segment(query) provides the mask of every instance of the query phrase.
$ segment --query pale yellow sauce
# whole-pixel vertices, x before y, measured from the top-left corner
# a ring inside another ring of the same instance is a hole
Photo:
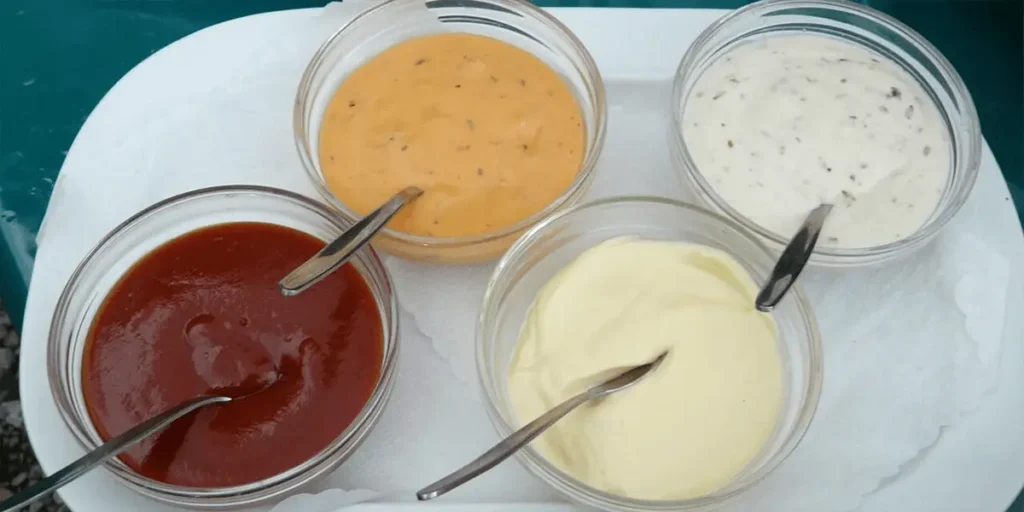
[[[360,215],[370,212],[403,187],[415,184],[426,193],[394,218],[388,227],[409,234],[442,237],[455,237],[492,232],[514,224],[543,209],[567,190],[581,169],[585,143],[585,131],[579,105],[562,78],[538,58],[514,46],[485,36],[451,33],[411,39],[390,47],[346,77],[328,106],[320,133],[320,163],[327,185],[342,203]]]
[[[726,486],[757,457],[774,432],[783,397],[783,371],[772,317],[753,308],[757,288],[749,274],[730,255],[709,247],[675,241],[611,240],[588,250],[544,285],[532,305],[518,340],[508,379],[509,396],[520,420],[525,424],[588,387],[667,352],[664,362],[633,387],[579,407],[534,441],[534,447],[555,466],[591,486],[626,497],[654,500],[687,499],[712,493]]]

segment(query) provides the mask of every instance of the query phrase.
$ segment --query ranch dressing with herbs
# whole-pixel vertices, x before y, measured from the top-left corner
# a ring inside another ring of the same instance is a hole
[[[757,224],[786,238],[794,234],[809,211],[824,202],[835,203],[818,243],[839,248],[868,248],[898,241],[916,232],[936,209],[951,172],[950,135],[934,101],[909,74],[889,59],[852,44],[817,35],[771,36],[733,49],[710,65],[689,93],[683,113],[683,135],[696,167],[713,188],[734,209]]]

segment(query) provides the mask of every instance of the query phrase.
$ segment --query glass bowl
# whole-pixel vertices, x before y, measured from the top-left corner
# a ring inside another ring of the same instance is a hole
[[[674,134],[672,148],[679,171],[694,190],[702,202],[760,236],[769,248],[780,253],[791,235],[781,236],[763,227],[741,214],[721,197],[699,171],[683,138],[682,121],[686,114],[685,100],[702,73],[721,56],[737,46],[768,35],[791,34],[816,34],[860,46],[890,59],[910,74],[935,103],[948,131],[951,148],[951,172],[934,212],[917,231],[897,241],[867,248],[841,248],[817,246],[810,263],[836,267],[870,265],[904,256],[924,246],[954,217],[969,195],[977,178],[982,150],[980,127],[973,101],[963,82],[950,63],[923,37],[892,17],[857,3],[837,0],[771,0],[751,4],[726,15],[707,28],[686,52],[679,65],[675,78],[672,99],[674,116],[671,128]]]
[[[83,352],[92,322],[108,293],[133,264],[159,246],[186,233],[208,226],[236,222],[261,222],[286,226],[328,241],[342,233],[349,226],[327,207],[292,192],[259,186],[223,186],[192,191],[160,202],[141,211],[118,226],[95,246],[73,273],[59,298],[48,339],[47,354],[48,377],[60,415],[83,450],[91,450],[103,443],[88,414],[82,389]],[[370,248],[360,251],[350,260],[368,285],[380,313],[384,348],[380,376],[368,401],[350,425],[330,444],[310,459],[289,470],[264,480],[243,485],[219,488],[200,488],[171,485],[141,476],[115,457],[104,465],[116,478],[135,491],[163,502],[194,508],[218,508],[248,506],[279,497],[334,469],[352,454],[376,423],[392,391],[398,352],[398,324],[397,305],[391,280],[378,255]]]
[[[738,224],[701,208],[668,199],[649,197],[622,197],[602,200],[572,208],[540,223],[518,240],[498,263],[485,292],[477,333],[477,365],[488,414],[499,435],[504,438],[525,423],[517,417],[508,395],[507,375],[518,337],[529,307],[543,285],[584,251],[607,240],[621,237],[681,241],[701,244],[727,251],[750,273],[755,282],[764,282],[776,261],[771,252]],[[775,430],[760,454],[724,488],[710,495],[688,500],[652,501],[629,499],[598,490],[559,470],[530,446],[518,452],[517,457],[529,471],[569,498],[582,504],[610,511],[687,510],[705,510],[716,507],[742,494],[775,468],[798,444],[810,423],[818,402],[823,375],[821,340],[810,305],[798,286],[794,286],[772,314],[778,326],[777,343],[783,367],[783,398]]]
[[[381,250],[406,258],[453,263],[480,261],[496,258],[526,229],[553,213],[577,202],[589,187],[606,132],[606,107],[603,83],[595,63],[580,41],[558,20],[529,2],[518,0],[484,0],[450,1],[390,0],[370,8],[343,26],[323,44],[313,57],[301,80],[296,97],[293,118],[295,141],[305,171],[324,200],[338,210],[345,219],[355,222],[360,216],[340,202],[327,186],[319,160],[319,133],[325,110],[334,93],[347,75],[384,50],[404,40],[438,33],[457,32],[488,36],[532,53],[562,77],[581,109],[585,131],[584,157],[579,173],[564,193],[543,209],[512,225],[485,234],[459,237],[433,237],[413,235],[385,228],[372,241]]]

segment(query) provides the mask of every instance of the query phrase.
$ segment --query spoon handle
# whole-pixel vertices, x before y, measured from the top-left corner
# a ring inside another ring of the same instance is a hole
[[[833,208],[832,204],[824,203],[810,212],[803,224],[785,248],[775,266],[768,280],[761,288],[756,298],[755,303],[756,308],[763,312],[769,312],[780,302],[802,271],[813,252],[826,218]]]
[[[172,422],[197,409],[212,404],[232,401],[229,397],[217,396],[207,396],[194,399],[162,413],[113,438],[57,472],[41,480],[0,503],[0,512],[12,511],[29,504],[56,490],[79,477],[111,457],[163,428]]]
[[[552,425],[577,407],[593,398],[592,393],[588,391],[577,395],[560,404],[515,432],[474,460],[458,470],[417,492],[417,500],[424,501],[434,499],[460,486],[492,468],[500,463],[544,432]]]
[[[400,209],[423,193],[420,188],[409,186],[392,197],[380,207],[349,228],[336,239],[328,244],[319,252],[283,278],[278,283],[281,293],[286,296],[294,296],[306,290],[345,263],[351,256],[365,245]]]

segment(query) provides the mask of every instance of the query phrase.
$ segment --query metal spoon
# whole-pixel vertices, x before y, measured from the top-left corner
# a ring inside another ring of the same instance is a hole
[[[762,312],[770,312],[783,298],[802,271],[813,252],[825,220],[833,208],[831,203],[823,203],[811,211],[806,218],[803,224],[785,248],[775,266],[769,278],[761,288],[755,300],[755,307]]]
[[[589,388],[585,391],[565,401],[507,437],[482,455],[465,466],[436,482],[418,491],[416,495],[419,501],[431,500],[449,492],[496,466],[540,435],[555,423],[577,407],[592,400],[612,394],[630,387],[657,368],[667,355],[667,351],[648,363],[633,367],[610,379]]]
[[[106,442],[57,472],[41,480],[0,503],[0,512],[13,511],[29,504],[60,488],[142,440],[159,431],[176,420],[195,410],[209,405],[229,402],[242,399],[265,390],[277,382],[280,376],[276,373],[257,390],[232,397],[223,395],[208,395],[188,400],[136,426]]]
[[[312,257],[280,280],[278,284],[281,293],[286,296],[294,296],[314,285],[342,265],[355,253],[360,249],[403,207],[423,194],[423,190],[417,187],[411,186],[402,190],[393,196],[380,207],[356,223]]]

